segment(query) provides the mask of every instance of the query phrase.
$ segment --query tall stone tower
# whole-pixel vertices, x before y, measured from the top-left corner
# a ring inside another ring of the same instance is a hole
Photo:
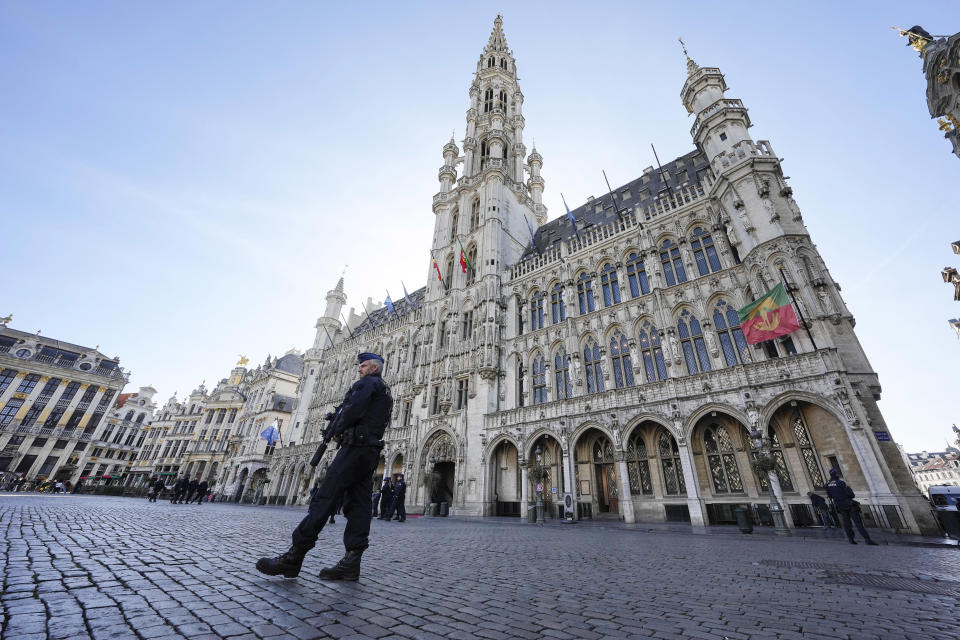
[[[433,209],[436,216],[432,252],[443,278],[442,284],[431,262],[429,269],[427,300],[438,300],[454,290],[464,290],[476,283],[494,279],[520,257],[537,227],[547,221],[547,209],[542,203],[544,180],[540,175],[543,159],[535,150],[525,161],[526,148],[523,142],[524,118],[522,114],[523,96],[518,83],[516,63],[508,47],[498,14],[488,42],[479,58],[470,93],[462,155],[453,138],[443,148],[444,163],[439,170],[440,192],[434,196]],[[470,266],[464,273],[460,260],[461,250]],[[458,166],[462,166],[463,176],[458,179]]]
[[[288,437],[291,442],[302,443],[306,434],[311,399],[314,395],[317,382],[322,372],[323,352],[332,345],[340,329],[340,313],[347,300],[344,290],[344,279],[341,275],[334,289],[327,292],[325,309],[323,315],[317,319],[315,339],[312,348],[308,349],[304,358],[304,365],[299,387],[296,394],[298,401],[291,419],[291,431]]]

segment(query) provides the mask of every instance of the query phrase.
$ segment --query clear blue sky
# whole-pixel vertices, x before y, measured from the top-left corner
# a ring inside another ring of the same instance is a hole
[[[345,263],[348,306],[426,283],[441,148],[454,128],[462,139],[471,77],[498,10],[518,63],[527,129],[544,158],[545,201],[553,218],[562,213],[561,190],[572,206],[605,191],[601,168],[619,185],[651,166],[650,141],[665,161],[692,150],[689,119],[678,97],[686,72],[677,37],[682,35],[697,63],[722,68],[733,96],[749,107],[755,139],[769,139],[783,162],[812,235],[857,319],[857,332],[883,384],[882,408],[895,438],[909,450],[942,448],[958,415],[956,381],[960,344],[946,322],[960,312],[938,271],[959,261],[948,244],[960,238],[956,197],[960,163],[927,113],[920,59],[890,27],[920,24],[934,34],[960,31],[946,3],[861,2],[747,3],[476,3],[14,2],[0,1],[0,193],[0,316],[13,311],[15,328],[90,346],[96,345],[134,372],[131,387],[152,383],[164,398],[225,377],[241,353],[257,361],[312,342],[315,322]]]

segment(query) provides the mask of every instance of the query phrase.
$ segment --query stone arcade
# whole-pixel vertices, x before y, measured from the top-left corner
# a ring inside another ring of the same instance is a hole
[[[498,16],[471,83],[462,150],[452,139],[442,149],[432,251],[444,280],[426,263],[428,285],[396,303],[396,314],[378,308],[349,334],[338,320],[345,298],[342,279],[329,294],[313,347],[306,352],[292,424],[298,446],[279,448],[271,461],[270,502],[304,503],[318,474],[307,465],[324,426],[323,418],[354,378],[358,351],[381,352],[396,403],[380,473],[405,471],[409,486],[408,503],[414,511],[433,500],[447,501],[454,515],[523,515],[534,499],[533,468],[547,473],[542,485],[547,517],[557,517],[565,494],[572,496],[577,518],[618,518],[627,521],[689,521],[696,525],[731,522],[736,505],[750,504],[758,521],[767,521],[770,490],[780,498],[789,525],[812,524],[806,491],[821,490],[830,468],[838,468],[864,504],[865,517],[879,526],[918,533],[936,529],[877,407],[881,387],[853,330],[855,322],[811,239],[770,142],[750,138],[751,121],[741,100],[729,97],[723,73],[688,59],[681,104],[695,117],[691,130],[694,150],[618,188],[575,209],[576,230],[565,216],[547,222],[541,155],[523,144],[524,117],[516,64]],[[745,344],[735,310],[777,284],[781,268],[818,348],[803,331],[758,346]],[[776,473],[755,474],[751,462],[757,454],[747,433],[757,428],[768,439]],[[428,496],[424,475],[440,478]],[[461,271],[461,246],[471,267]]]

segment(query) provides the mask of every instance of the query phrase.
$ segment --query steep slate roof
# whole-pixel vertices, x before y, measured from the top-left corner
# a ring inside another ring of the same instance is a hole
[[[371,329],[388,321],[394,316],[385,306],[369,313],[364,319],[353,331],[355,335],[361,332]],[[393,300],[393,303],[398,315],[401,316],[413,310],[404,297]],[[414,303],[415,307],[419,307],[425,298],[426,294],[426,287],[423,287],[409,294],[410,299]]]
[[[667,190],[667,185],[675,191],[682,187],[700,184],[698,172],[709,168],[709,162],[698,150],[694,150],[662,166],[668,182],[664,183],[660,170],[655,168],[630,182],[613,189],[617,207],[621,210],[621,214],[639,205],[642,209],[647,207]],[[609,192],[572,210],[571,213],[577,222],[577,230],[581,232],[594,226],[601,226],[618,219]],[[520,261],[545,250],[556,243],[569,240],[576,235],[569,219],[565,214],[536,229],[534,243],[536,250],[528,248]],[[629,200],[623,201],[620,194],[629,189],[631,196]],[[644,176],[649,179],[644,183]],[[597,211],[598,204],[601,209]]]
[[[114,358],[110,358],[98,350],[83,346],[58,340],[42,335],[33,334],[24,332],[7,327],[0,328],[0,334],[6,335],[20,339],[34,339],[40,341],[42,344],[67,351],[74,352],[86,353],[90,352],[95,353],[103,360],[115,362]]]
[[[294,354],[287,354],[277,360],[275,368],[285,371],[292,374],[299,375],[302,371],[304,362],[302,357]]]

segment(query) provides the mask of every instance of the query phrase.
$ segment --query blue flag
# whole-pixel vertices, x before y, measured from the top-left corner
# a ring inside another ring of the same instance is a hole
[[[578,238],[579,238],[579,233],[576,226],[576,222],[568,206],[562,193],[561,192],[561,197],[564,204],[567,216]]]
[[[387,295],[385,300],[385,304],[388,309],[391,313],[395,314],[397,313],[388,291],[386,291]]]
[[[414,309],[415,307],[414,303],[411,300],[403,282],[401,280],[402,288],[403,286],[404,297],[410,310]]]
[[[267,440],[269,446],[273,446],[279,437],[279,430],[275,427],[276,422],[275,422],[260,433],[261,437]]]

